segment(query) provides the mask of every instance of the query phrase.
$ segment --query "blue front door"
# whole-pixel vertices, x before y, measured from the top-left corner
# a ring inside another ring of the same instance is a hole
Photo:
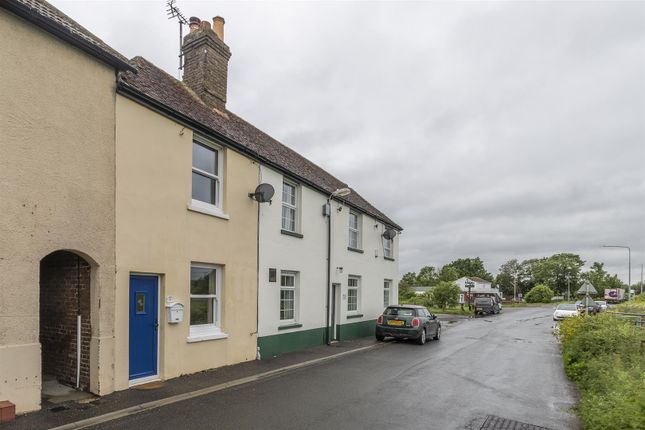
[[[157,276],[130,275],[129,321],[129,379],[132,380],[157,375],[158,309],[158,280]]]

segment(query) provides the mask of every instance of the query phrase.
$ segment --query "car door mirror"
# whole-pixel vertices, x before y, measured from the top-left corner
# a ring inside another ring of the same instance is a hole
[[[437,318],[437,316],[433,314],[432,313],[431,318],[432,320],[436,320]]]

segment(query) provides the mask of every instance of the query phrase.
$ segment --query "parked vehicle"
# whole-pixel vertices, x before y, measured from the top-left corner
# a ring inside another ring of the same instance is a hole
[[[376,323],[375,336],[378,341],[383,341],[385,337],[393,337],[401,339],[410,339],[415,340],[418,344],[423,345],[430,336],[435,340],[439,340],[441,333],[441,324],[437,317],[428,311],[425,307],[416,305],[397,305],[387,307],[382,314],[378,318]]]
[[[559,304],[555,309],[553,316],[553,320],[556,321],[562,320],[566,318],[571,317],[578,316],[579,314],[578,306],[575,304]]]
[[[500,312],[501,308],[500,304],[492,297],[478,297],[474,299],[475,314],[496,314]]]
[[[607,301],[601,301],[597,300],[595,301],[600,307],[600,311],[606,311],[608,307],[608,305]]]
[[[600,310],[600,305],[596,302],[592,300],[590,302],[586,308],[582,305],[582,301],[580,300],[575,303],[575,305],[578,310],[578,311],[583,310],[589,315],[593,314],[597,314]]]

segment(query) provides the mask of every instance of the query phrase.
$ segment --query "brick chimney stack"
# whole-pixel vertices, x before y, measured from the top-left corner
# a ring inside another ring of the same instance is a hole
[[[228,61],[231,55],[229,48],[223,41],[224,33],[224,19],[218,16],[213,18],[213,29],[209,21],[202,21],[196,17],[191,17],[189,21],[190,33],[184,37],[182,49],[184,57],[184,68],[183,79],[184,83],[197,93],[206,104],[221,111],[225,111],[227,88]]]

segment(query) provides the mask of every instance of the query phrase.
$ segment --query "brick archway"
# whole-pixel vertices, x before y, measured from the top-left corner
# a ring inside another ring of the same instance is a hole
[[[70,251],[56,251],[43,258],[40,263],[40,331],[39,335],[42,351],[42,374],[55,377],[61,384],[77,387],[77,315],[81,315],[80,369],[79,388],[88,391],[90,384],[90,351],[91,329],[90,315],[91,265],[82,257]]]

